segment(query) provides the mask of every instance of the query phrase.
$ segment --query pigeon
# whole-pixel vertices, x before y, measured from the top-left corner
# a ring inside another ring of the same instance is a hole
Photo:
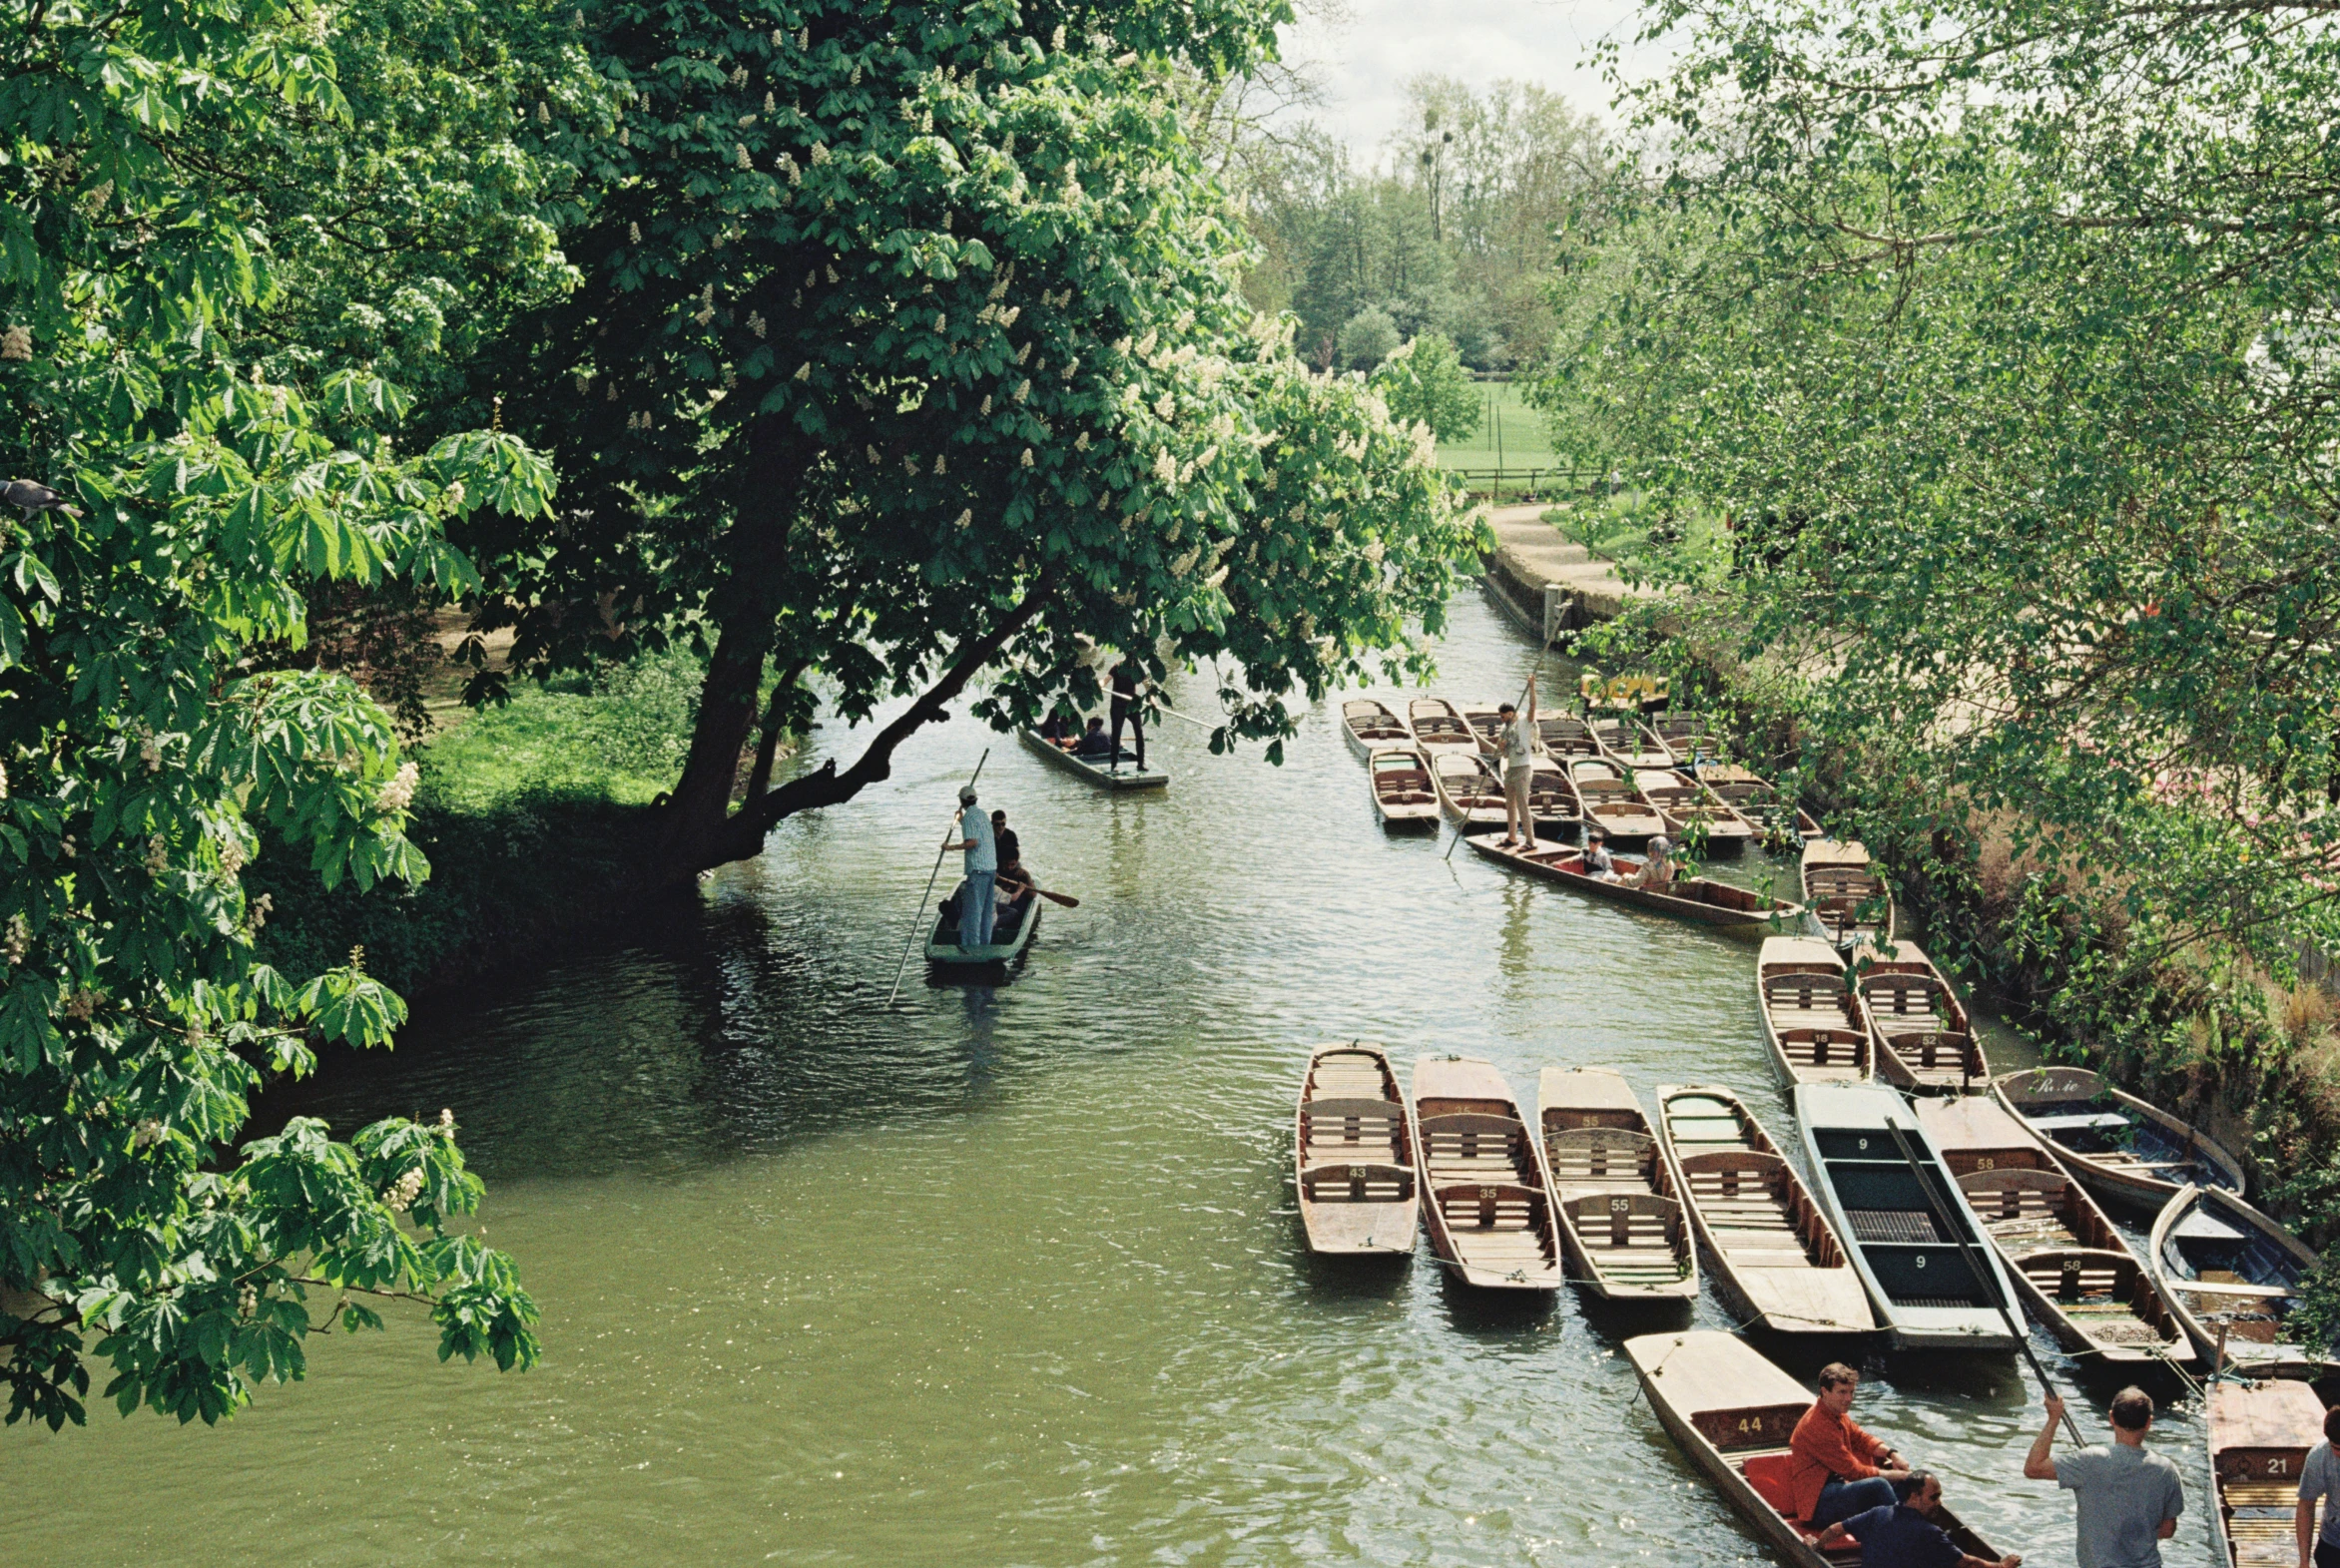
[[[33,481],[16,478],[0,488],[0,500],[19,509],[28,521],[36,512],[57,511],[77,519],[82,515],[80,509],[68,503],[64,496],[47,486]]]

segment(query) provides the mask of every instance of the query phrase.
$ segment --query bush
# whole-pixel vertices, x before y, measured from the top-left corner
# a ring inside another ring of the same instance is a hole
[[[1440,442],[1464,441],[1477,432],[1481,415],[1481,401],[1477,387],[1463,366],[1454,344],[1438,333],[1424,333],[1388,355],[1372,378],[1394,418],[1404,423],[1426,423]]]
[[[1341,328],[1338,339],[1338,356],[1342,364],[1355,369],[1370,370],[1381,364],[1400,344],[1400,334],[1392,317],[1379,307],[1368,306],[1359,311]]]

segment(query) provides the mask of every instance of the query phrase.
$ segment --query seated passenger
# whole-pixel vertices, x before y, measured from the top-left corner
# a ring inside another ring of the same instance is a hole
[[[1091,717],[1088,722],[1087,729],[1073,749],[1076,756],[1087,758],[1107,758],[1113,755],[1114,747],[1104,728],[1104,720],[1100,717]]]
[[[1585,847],[1583,857],[1583,867],[1585,874],[1613,879],[1616,874],[1614,858],[1608,846],[1604,832],[1596,827],[1587,827],[1585,834]]]
[[[1866,1432],[1848,1416],[1858,1387],[1859,1373],[1849,1365],[1832,1361],[1818,1373],[1819,1398],[1794,1427],[1790,1442],[1794,1466],[1789,1480],[1796,1516],[1815,1527],[1830,1525],[1859,1513],[1896,1506],[1900,1499],[1892,1481],[1909,1473],[1892,1446]]]
[[[1807,1538],[1820,1552],[1840,1551],[1849,1540],[1861,1548],[1863,1568],[2020,1568],[2022,1557],[2011,1553],[1996,1562],[1968,1554],[1955,1544],[1938,1521],[1942,1502],[1940,1480],[1929,1471],[1915,1470],[1896,1489],[1906,1488],[1906,1497],[1896,1504],[1883,1504],[1830,1525],[1820,1536]]]
[[[1672,861],[1670,840],[1662,835],[1651,839],[1647,858],[1642,868],[1633,878],[1631,884],[1636,887],[1659,891],[1671,890],[1677,874]]]

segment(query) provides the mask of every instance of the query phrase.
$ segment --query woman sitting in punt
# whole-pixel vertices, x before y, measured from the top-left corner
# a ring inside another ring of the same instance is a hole
[[[1641,870],[1633,876],[1628,885],[1644,889],[1662,892],[1671,891],[1676,878],[1676,868],[1671,858],[1672,846],[1669,839],[1661,835],[1653,838],[1649,844],[1647,857]]]

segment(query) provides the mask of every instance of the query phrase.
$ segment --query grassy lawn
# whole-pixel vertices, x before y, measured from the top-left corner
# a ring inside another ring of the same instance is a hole
[[[1484,410],[1478,432],[1466,442],[1440,443],[1440,463],[1447,468],[1491,469],[1498,466],[1498,420],[1500,466],[1508,470],[1552,465],[1556,460],[1540,413],[1525,404],[1518,382],[1476,384]]]

